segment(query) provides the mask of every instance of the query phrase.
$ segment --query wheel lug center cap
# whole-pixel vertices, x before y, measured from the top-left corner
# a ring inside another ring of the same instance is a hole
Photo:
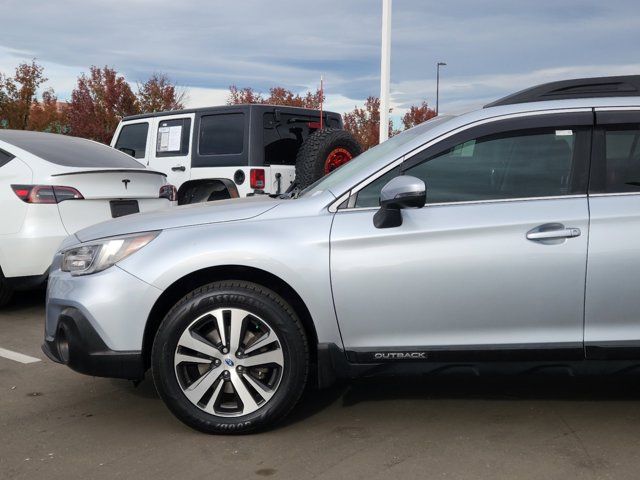
[[[225,362],[227,366],[232,367],[234,366],[234,361],[229,358],[227,358],[223,361]]]

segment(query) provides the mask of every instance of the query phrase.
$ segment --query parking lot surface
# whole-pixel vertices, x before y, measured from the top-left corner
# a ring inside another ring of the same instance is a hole
[[[606,379],[559,377],[485,377],[367,379],[324,391],[310,391],[286,422],[270,432],[244,436],[209,436],[190,430],[173,417],[159,399],[149,378],[136,387],[130,382],[82,376],[47,360],[40,351],[44,313],[43,294],[21,295],[11,307],[0,311],[0,348],[40,359],[27,364],[0,356],[0,479],[132,478],[233,479],[258,478],[316,478],[321,479],[436,478],[537,479],[560,478],[637,478],[640,467],[640,378],[630,376]]]

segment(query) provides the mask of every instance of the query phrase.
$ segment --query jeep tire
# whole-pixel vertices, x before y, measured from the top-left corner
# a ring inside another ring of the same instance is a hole
[[[300,189],[304,189],[325,175],[351,160],[362,152],[362,148],[356,140],[349,132],[340,129],[326,128],[313,133],[304,141],[296,157],[295,178],[295,185]]]

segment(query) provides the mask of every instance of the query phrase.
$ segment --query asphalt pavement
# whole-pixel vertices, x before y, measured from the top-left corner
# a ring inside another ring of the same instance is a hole
[[[149,378],[136,387],[131,382],[83,376],[47,360],[40,350],[43,332],[44,301],[41,292],[20,295],[13,305],[0,311],[0,408],[0,479],[249,479],[253,478],[296,479],[392,479],[634,479],[640,477],[640,378],[632,376],[610,378],[536,377],[430,377],[367,379],[322,391],[309,390],[288,420],[269,432],[242,436],[210,436],[193,431],[174,418],[159,399]]]

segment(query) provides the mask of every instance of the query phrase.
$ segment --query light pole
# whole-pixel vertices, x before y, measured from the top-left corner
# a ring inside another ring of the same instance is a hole
[[[382,31],[381,54],[381,76],[380,113],[379,142],[381,143],[388,139],[389,109],[390,73],[391,26],[391,22],[392,0],[382,0]]]
[[[438,114],[439,108],[439,87],[440,71],[440,66],[444,66],[448,65],[444,62],[437,62],[437,75],[436,96],[436,107],[435,111],[437,117]]]

